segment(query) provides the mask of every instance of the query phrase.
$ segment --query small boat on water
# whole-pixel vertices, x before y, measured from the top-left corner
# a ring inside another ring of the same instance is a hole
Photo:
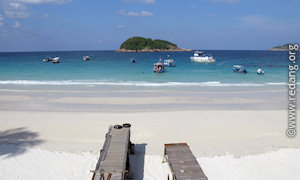
[[[59,62],[60,57],[56,57],[52,59],[52,63],[55,64],[55,63],[59,63],[60,61]]]
[[[247,71],[246,68],[242,67],[244,66],[237,65],[235,65],[232,67],[234,72],[245,73],[246,75]]]
[[[259,68],[257,71],[258,76],[259,75],[263,75],[264,73],[264,71],[263,70]]]
[[[164,61],[164,65],[170,67],[176,67],[176,62],[172,59],[167,59],[165,60]]]
[[[154,65],[153,72],[158,73],[163,73],[165,71],[164,64],[160,62],[156,62],[158,63],[154,63]]]
[[[136,62],[134,58],[131,58],[129,61],[130,64],[135,64]]]
[[[90,60],[90,56],[83,56],[83,60],[85,61]]]
[[[43,62],[48,62],[54,60],[52,58],[48,57],[49,58],[45,58],[44,57]]]
[[[169,54],[168,56],[167,54],[168,59],[165,59],[164,61],[164,65],[170,67],[176,67],[176,63],[173,59],[169,58]]]
[[[196,51],[194,54],[194,56],[191,56],[190,59],[192,62],[207,63],[215,63],[216,61],[214,57],[210,55],[206,55],[204,52],[200,51]]]

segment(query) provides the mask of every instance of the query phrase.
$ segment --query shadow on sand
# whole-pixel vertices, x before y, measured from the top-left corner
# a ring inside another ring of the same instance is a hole
[[[3,155],[7,155],[5,156],[10,157],[22,154],[22,153],[26,152],[27,148],[30,147],[38,145],[44,142],[42,141],[44,140],[38,139],[38,133],[30,131],[23,127],[20,128],[11,129],[3,131],[0,131],[0,156]]]
[[[139,180],[143,179],[144,175],[144,165],[145,159],[146,145],[148,144],[135,144],[135,151],[134,155],[131,155],[130,158],[130,163],[133,174],[134,174],[133,179],[135,180]]]

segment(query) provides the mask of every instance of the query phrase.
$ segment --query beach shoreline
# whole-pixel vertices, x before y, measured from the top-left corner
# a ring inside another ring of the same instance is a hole
[[[54,85],[3,85],[0,89],[1,93],[0,98],[0,110],[17,111],[55,111],[62,112],[66,111],[95,112],[119,112],[123,113],[136,112],[156,112],[188,110],[286,110],[288,101],[287,96],[285,85],[275,85],[256,87],[220,87],[216,86],[214,87],[188,86],[174,87],[170,86],[162,87],[156,87],[116,86],[93,86],[71,85],[62,86]]]

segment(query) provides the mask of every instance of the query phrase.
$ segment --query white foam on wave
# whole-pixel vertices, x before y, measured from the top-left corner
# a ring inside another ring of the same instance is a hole
[[[275,85],[284,85],[287,83],[223,83],[218,81],[198,82],[163,82],[159,83],[155,82],[136,81],[132,81],[110,82],[105,81],[85,80],[66,80],[54,81],[48,80],[50,81],[28,80],[2,80],[1,82],[0,80],[0,85],[97,85],[118,86],[133,86],[154,87],[169,87],[178,86],[176,87],[185,86],[196,86],[203,87],[207,86],[226,87],[233,87],[231,86],[238,87],[258,86]]]
[[[272,85],[286,85],[288,83],[267,83],[265,84]]]

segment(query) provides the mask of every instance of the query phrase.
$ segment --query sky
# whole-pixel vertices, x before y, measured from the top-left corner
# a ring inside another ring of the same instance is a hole
[[[0,52],[32,51],[101,50],[115,50],[127,39],[134,36],[140,36],[148,38],[168,40],[182,48],[212,50],[265,50],[277,45],[281,45],[291,42],[299,42],[300,38],[300,0],[0,0]]]

